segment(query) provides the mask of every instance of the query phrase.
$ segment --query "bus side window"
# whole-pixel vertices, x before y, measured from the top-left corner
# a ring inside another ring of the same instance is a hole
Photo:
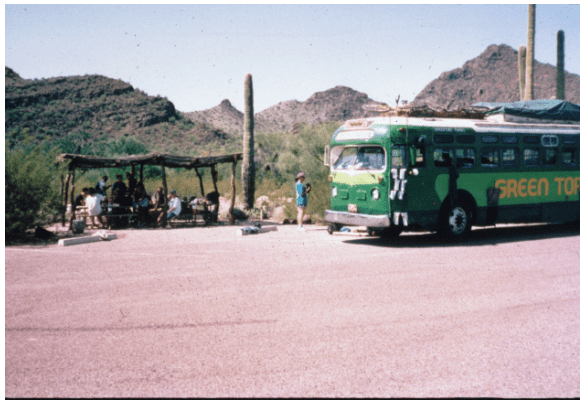
[[[457,148],[456,151],[456,164],[457,168],[473,168],[475,165],[475,150],[472,148]]]
[[[516,166],[518,163],[518,156],[517,149],[513,148],[509,148],[507,149],[502,149],[502,165],[507,167]]]
[[[425,153],[425,146],[423,145],[415,145],[410,148],[411,152],[411,158],[413,162],[412,166],[418,168],[425,168],[426,166]]]
[[[555,149],[546,149],[544,150],[543,159],[543,165],[549,166],[554,165],[556,165],[557,159],[557,150]]]
[[[561,157],[562,163],[565,165],[578,165],[577,150],[578,149],[572,148],[566,148],[562,150]]]
[[[539,163],[539,150],[537,149],[526,149],[528,148],[524,149],[524,165],[527,166],[537,166]]]
[[[499,150],[492,148],[486,148],[481,150],[481,166],[488,168],[497,168],[499,164]]]
[[[448,168],[454,159],[453,150],[446,148],[435,148],[433,153],[433,157],[434,161],[436,167],[443,168]]]

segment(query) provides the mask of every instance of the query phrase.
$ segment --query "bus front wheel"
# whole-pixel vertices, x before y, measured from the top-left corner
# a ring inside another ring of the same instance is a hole
[[[327,231],[331,236],[335,231],[339,231],[341,227],[341,226],[337,224],[330,224],[327,229]]]
[[[379,236],[383,239],[393,239],[398,238],[402,231],[403,231],[403,227],[401,226],[392,226],[387,228],[379,229],[374,229],[368,228],[368,233],[370,236],[375,235]]]
[[[463,205],[457,204],[452,207],[447,208],[442,217],[441,228],[441,234],[451,238],[462,238],[468,235],[471,230],[472,225],[471,222],[471,215],[469,209]]]

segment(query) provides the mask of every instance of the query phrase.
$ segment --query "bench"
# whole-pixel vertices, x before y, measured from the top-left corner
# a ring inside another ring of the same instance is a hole
[[[202,219],[205,227],[211,223],[212,217],[206,205],[186,205],[181,206],[181,212],[178,217],[174,217],[169,220],[169,224],[190,223],[196,225],[197,221],[197,217],[203,218]]]

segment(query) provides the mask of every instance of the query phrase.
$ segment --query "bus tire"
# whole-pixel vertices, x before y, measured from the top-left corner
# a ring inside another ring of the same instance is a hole
[[[440,229],[441,235],[454,239],[458,239],[466,237],[470,233],[472,225],[472,216],[471,211],[467,206],[457,203],[452,206],[447,207],[442,215]]]
[[[331,236],[333,233],[336,229],[336,225],[334,224],[330,224],[327,229],[327,231]]]
[[[381,238],[386,239],[394,239],[398,237],[401,233],[404,227],[400,226],[390,226],[392,227],[384,228],[380,233]]]

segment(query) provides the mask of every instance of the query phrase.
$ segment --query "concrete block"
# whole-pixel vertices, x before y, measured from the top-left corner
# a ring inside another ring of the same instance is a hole
[[[108,241],[112,240],[117,239],[117,235],[114,233],[108,233],[104,231],[99,231],[93,235],[73,238],[63,239],[59,240],[58,245],[61,246],[66,246],[87,243],[102,241]]]
[[[90,236],[88,236],[73,238],[62,239],[58,241],[58,245],[61,246],[67,246],[86,243],[97,242],[101,240],[100,236],[94,235]]]

